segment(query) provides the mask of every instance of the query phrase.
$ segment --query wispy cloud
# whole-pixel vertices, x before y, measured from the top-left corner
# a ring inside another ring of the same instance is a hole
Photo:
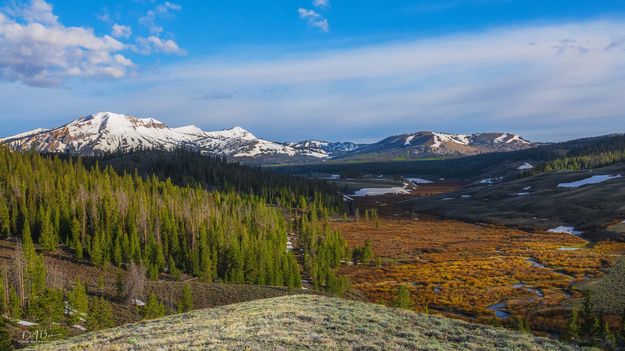
[[[622,117],[625,103],[619,95],[625,88],[625,50],[604,50],[614,39],[614,33],[625,33],[625,24],[618,22],[589,22],[585,23],[495,29],[491,31],[375,45],[335,51],[306,52],[299,58],[274,58],[270,60],[239,62],[223,62],[209,61],[166,68],[161,72],[163,82],[177,81],[175,89],[164,84],[155,86],[154,96],[168,95],[172,99],[188,91],[211,89],[217,91],[249,91],[261,88],[278,88],[267,93],[238,96],[236,100],[213,101],[212,107],[190,104],[182,108],[185,114],[204,116],[193,111],[210,110],[205,116],[205,123],[238,123],[263,132],[272,133],[262,116],[272,116],[271,129],[280,124],[302,129],[302,137],[326,136],[330,138],[349,138],[359,135],[373,135],[374,139],[389,134],[424,129],[464,132],[497,130],[519,132],[533,139],[550,140],[595,133],[625,131],[625,121]],[[573,41],[585,49],[561,50],[560,45],[571,45]],[[275,138],[286,138],[287,131]]]
[[[315,7],[324,8],[328,8],[330,5],[330,1],[328,0],[314,0],[313,3],[313,4]]]
[[[181,7],[180,5],[165,1],[164,3],[157,5],[154,9],[150,10],[143,16],[139,18],[139,23],[144,26],[148,28],[152,34],[158,34],[164,31],[162,26],[157,23],[157,19],[166,19],[171,17],[173,11],[180,11]]]
[[[621,95],[625,88],[625,53],[615,33],[625,33],[625,23],[617,21],[592,22],[495,29],[488,31],[411,40],[334,50],[311,51],[281,55],[278,47],[273,57],[253,59],[256,51],[250,50],[243,61],[208,58],[161,66],[157,74],[141,76],[122,85],[109,83],[97,89],[74,89],[70,95],[38,90],[28,91],[28,100],[0,84],[0,105],[13,105],[13,117],[52,114],[66,118],[99,109],[107,109],[160,118],[172,125],[194,123],[207,128],[222,128],[237,124],[252,130],[258,135],[279,140],[315,138],[373,140],[392,134],[427,129],[454,132],[505,131],[517,132],[534,140],[555,140],[621,131],[625,131],[625,101]],[[206,92],[244,92],[229,100],[226,95]],[[561,49],[562,45],[580,46],[585,49]],[[32,100],[53,103],[31,104]],[[0,119],[9,113],[2,110]]]
[[[314,10],[303,8],[299,8],[298,13],[300,18],[306,20],[309,27],[316,28],[322,32],[327,33],[329,30],[329,24],[327,20],[320,14]]]
[[[144,54],[148,54],[157,52],[180,55],[186,55],[186,51],[180,48],[178,44],[172,39],[170,34],[164,32],[164,28],[158,23],[158,19],[168,19],[173,17],[173,13],[182,9],[181,5],[165,1],[147,12],[145,15],[139,18],[139,24],[145,26],[150,31],[151,35],[144,37],[137,37],[137,45],[133,47],[135,51]]]

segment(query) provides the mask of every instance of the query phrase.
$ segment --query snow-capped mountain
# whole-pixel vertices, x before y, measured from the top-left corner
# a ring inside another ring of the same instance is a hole
[[[479,133],[467,135],[461,134],[451,134],[423,131],[422,132],[392,136],[375,143],[358,148],[350,157],[359,157],[363,156],[386,159],[395,157],[410,158],[419,158],[435,156],[454,156],[471,155],[491,152],[512,151],[532,147],[532,143],[515,134],[503,133]]]
[[[286,144],[298,150],[309,150],[314,151],[320,154],[324,154],[331,155],[331,157],[336,158],[356,150],[365,145],[362,144],[357,144],[350,142],[331,142],[315,140],[306,140],[308,141],[296,142],[290,142]]]
[[[54,129],[39,129],[2,139],[0,141],[17,150],[32,150],[50,153],[69,153],[89,155],[144,149],[170,150],[181,147],[196,149],[204,152],[224,155],[235,158],[283,157],[291,158],[297,157],[304,158],[324,159],[331,157],[331,153],[315,147],[291,146],[258,138],[248,131],[240,127],[217,131],[204,131],[193,125],[176,128],[170,128],[160,121],[150,118],[141,118],[108,112],[100,112],[76,120]]]
[[[259,138],[248,131],[240,127],[217,131],[205,131],[193,125],[175,128],[171,128],[154,118],[139,118],[127,115],[108,112],[101,112],[80,118],[65,125],[52,129],[38,129],[2,139],[0,142],[18,150],[34,150],[47,153],[67,153],[90,155],[138,150],[170,150],[182,147],[198,150],[208,153],[222,155],[245,162],[264,163],[301,162],[334,159],[366,158],[373,159],[390,159],[398,157],[418,158],[436,155],[469,155],[488,152],[509,151],[530,147],[531,143],[517,135],[505,133],[484,133],[468,135],[459,135],[429,132],[422,132],[393,136],[373,144],[357,144],[349,142],[332,142],[313,140],[298,142],[280,143]]]

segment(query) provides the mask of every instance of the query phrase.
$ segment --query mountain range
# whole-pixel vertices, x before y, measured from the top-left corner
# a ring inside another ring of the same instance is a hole
[[[350,142],[331,142],[315,140],[282,143],[258,138],[248,131],[240,127],[216,131],[205,131],[193,125],[176,128],[171,128],[154,118],[139,118],[127,115],[108,112],[99,112],[73,121],[69,123],[53,129],[39,129],[0,139],[0,143],[5,144],[16,150],[34,150],[46,153],[65,153],[89,155],[123,152],[142,149],[170,150],[181,147],[199,150],[206,153],[222,155],[246,163],[277,163],[316,162],[333,159],[350,160],[371,160],[416,159],[428,157],[448,157],[517,150],[531,147],[536,145],[515,134],[505,133],[482,133],[463,135],[429,132],[425,131],[392,136],[372,144],[358,144]]]

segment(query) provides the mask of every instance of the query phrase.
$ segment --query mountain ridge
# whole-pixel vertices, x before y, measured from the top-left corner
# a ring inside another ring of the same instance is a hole
[[[0,139],[0,143],[5,144],[16,150],[34,150],[47,153],[65,153],[78,154],[86,156],[143,149],[170,150],[181,147],[198,150],[202,152],[221,155],[248,163],[318,162],[333,159],[356,159],[364,157],[390,159],[400,156],[417,159],[434,156],[452,157],[502,151],[510,151],[531,147],[535,145],[516,134],[495,132],[467,134],[452,134],[424,131],[391,136],[372,144],[359,144],[351,142],[333,142],[318,140],[308,140],[296,142],[277,142],[259,138],[240,126],[217,131],[205,131],[194,125],[171,128],[164,123],[154,118],[140,118],[128,115],[109,112],[98,112],[75,120],[61,126],[50,129],[41,128]]]

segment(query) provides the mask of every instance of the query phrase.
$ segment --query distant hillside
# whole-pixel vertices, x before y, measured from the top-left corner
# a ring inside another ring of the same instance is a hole
[[[496,152],[503,152],[519,150],[530,148],[536,145],[515,134],[503,133],[478,133],[469,135],[440,133],[425,131],[421,132],[397,135],[389,137],[370,145],[364,145],[349,153],[340,155],[334,158],[339,159],[374,161],[411,160],[433,157],[453,157],[475,155]]]
[[[99,332],[85,334],[74,338],[38,346],[39,350],[150,350],[159,349],[204,350],[240,349],[251,350],[395,350],[399,349],[432,350],[573,350],[574,348],[549,339],[540,338],[507,330],[393,309],[377,305],[318,296],[297,295],[248,302],[166,317],[158,320],[136,323]]]
[[[549,230],[560,226],[572,227],[583,233],[584,238],[592,240],[607,238],[625,240],[625,230],[619,226],[607,227],[625,220],[625,164],[620,164],[583,171],[557,171],[525,175],[514,173],[504,173],[484,174],[482,179],[478,179],[459,191],[431,197],[415,198],[403,204],[415,212],[433,213],[444,217],[474,222],[486,222],[501,225],[513,226],[530,230]]]
[[[519,175],[518,169],[519,165],[528,162],[536,166],[532,173],[556,170],[579,170],[611,165],[625,160],[625,134],[614,134],[604,136],[579,139],[557,143],[539,145],[535,147],[506,152],[495,152],[457,158],[386,161],[375,162],[366,160],[355,162],[342,159],[330,160],[322,164],[288,165],[272,168],[275,172],[295,174],[306,174],[320,172],[344,175],[348,177],[358,177],[369,174],[400,175],[413,175],[462,179],[479,179],[487,175]]]

